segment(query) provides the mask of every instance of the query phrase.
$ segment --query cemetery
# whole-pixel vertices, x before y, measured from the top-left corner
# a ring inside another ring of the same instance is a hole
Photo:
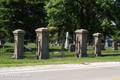
[[[57,0],[45,0],[41,1],[29,0],[31,1],[23,0],[24,1],[16,0],[1,0],[0,3],[0,11],[1,15],[0,20],[0,61],[0,66],[7,65],[9,66],[14,65],[18,66],[21,65],[47,64],[74,63],[94,62],[101,61],[120,61],[120,37],[120,27],[119,29],[120,24],[119,9],[120,7],[118,5],[119,1],[117,0],[95,1],[97,0],[91,1],[85,1],[73,0],[75,1],[70,0],[70,1],[61,0],[55,1]]]
[[[92,45],[88,45],[87,42],[87,36],[89,33],[89,31],[84,29],[77,30],[75,31],[76,35],[76,41],[72,43],[69,42],[69,32],[66,32],[66,38],[64,44],[64,53],[63,58],[61,57],[62,53],[61,49],[62,43],[60,43],[57,41],[53,43],[51,43],[49,42],[49,38],[50,30],[46,28],[39,28],[35,30],[36,34],[36,42],[31,42],[33,43],[26,41],[28,40],[24,40],[24,37],[26,33],[24,30],[18,29],[13,31],[14,37],[14,43],[12,43],[8,41],[3,41],[1,42],[5,42],[0,45],[0,57],[1,61],[4,60],[5,60],[5,63],[9,63],[9,61],[21,60],[28,60],[28,63],[34,62],[35,60],[35,63],[41,62],[42,63],[40,64],[44,64],[44,61],[52,61],[54,65],[54,60],[62,59],[62,61],[68,61],[65,63],[69,63],[69,61],[71,62],[71,63],[75,61],[76,62],[77,60],[77,63],[82,61],[82,59],[86,59],[87,60],[88,58],[92,60],[93,62],[94,58],[98,60],[95,60],[95,61],[99,61],[99,59],[100,58],[101,58],[100,61],[103,60],[104,62],[105,57],[112,57],[110,56],[117,58],[114,60],[118,60],[117,57],[120,57],[120,47],[117,42],[118,41],[112,41],[112,43],[111,44],[106,41],[103,43],[101,42],[101,38],[103,34],[101,33],[94,33],[93,35],[94,39],[94,43]],[[110,44],[109,46],[105,46],[105,45]],[[86,61],[89,62],[90,60]],[[74,60],[72,61],[72,58]],[[110,60],[109,58],[108,60]],[[30,61],[31,60],[33,61]]]

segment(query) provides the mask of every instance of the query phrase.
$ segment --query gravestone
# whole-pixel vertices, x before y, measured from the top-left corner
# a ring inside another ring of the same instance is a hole
[[[96,56],[101,56],[101,40],[102,34],[100,33],[95,33],[93,34],[94,38],[94,53],[92,53]]]
[[[37,37],[36,41],[37,45],[36,46],[36,53],[35,58],[40,59],[48,59],[49,57],[49,36],[50,30],[46,28],[39,28],[35,30],[37,34],[36,37],[37,35],[36,39]]]
[[[106,47],[110,47],[110,37],[108,36],[106,36],[105,45]]]
[[[112,44],[112,50],[118,50],[118,48],[117,41],[113,41]]]
[[[24,36],[26,32],[23,30],[20,29],[13,31],[14,37],[14,56],[11,58],[18,59],[19,59],[23,58],[24,46]]]
[[[69,48],[69,32],[66,32],[66,38],[65,45],[65,49]]]
[[[104,45],[105,47],[104,43],[101,43],[101,50],[105,50],[105,48]]]
[[[87,36],[89,32],[88,31],[84,29],[79,29],[81,30],[77,30],[75,31],[76,35],[76,40],[75,53],[75,57],[80,57],[78,58],[83,57],[87,57]]]
[[[71,44],[70,43],[68,52],[74,52],[75,50],[75,44]]]

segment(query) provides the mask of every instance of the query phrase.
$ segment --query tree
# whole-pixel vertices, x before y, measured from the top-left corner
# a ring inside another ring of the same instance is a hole
[[[109,23],[113,18],[112,17],[113,7],[114,1],[112,0],[73,0],[75,1],[71,0],[50,0],[46,6],[47,14],[49,22],[48,26],[56,26],[60,28],[61,30],[61,26],[64,26],[65,28],[65,30],[69,30],[69,31],[73,32],[77,29],[87,29],[90,33],[90,37],[92,37],[92,34],[96,32],[99,32],[104,33],[104,31],[106,32],[103,27],[104,26],[101,26],[103,22],[104,19],[108,19]],[[109,26],[108,28],[112,30],[111,26],[110,28]]]
[[[43,0],[42,1],[40,0],[0,0],[0,27],[5,29],[6,30],[7,30],[11,37],[13,33],[12,34],[13,30],[18,29],[22,29],[26,31],[26,34],[25,38],[28,39],[32,39],[34,38],[35,40],[35,30],[36,28],[45,26],[45,18],[46,14],[44,9],[44,5],[45,5]]]

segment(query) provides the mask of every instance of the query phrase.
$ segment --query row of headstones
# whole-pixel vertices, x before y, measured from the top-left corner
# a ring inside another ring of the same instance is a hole
[[[49,58],[49,36],[50,30],[46,28],[39,28],[35,30],[36,32],[36,51],[35,58],[40,59],[45,59]],[[76,40],[75,51],[75,55],[78,57],[86,57],[87,55],[87,36],[89,32],[88,31],[84,29],[82,29],[75,31],[76,33]],[[24,36],[26,32],[23,30],[20,29],[13,31],[14,37],[14,55],[13,57],[14,59],[18,59],[23,58],[24,46]],[[94,54],[99,56],[100,54],[101,56],[101,40],[102,34],[100,33],[96,33],[92,35],[95,37],[94,51]],[[66,43],[68,43],[67,40]]]

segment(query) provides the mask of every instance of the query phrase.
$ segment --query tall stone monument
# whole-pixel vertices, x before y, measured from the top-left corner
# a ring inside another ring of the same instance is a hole
[[[88,31],[84,29],[79,29],[81,30],[77,30],[75,31],[76,35],[76,41],[75,52],[75,56],[80,58],[81,57],[87,57],[87,36],[89,32]]]
[[[69,32],[66,32],[66,36],[65,47],[66,49],[69,48]]]
[[[14,38],[14,56],[12,58],[16,59],[20,59],[23,58],[24,46],[24,36],[26,32],[24,30],[18,29],[14,31],[13,30]]]
[[[101,40],[102,34],[100,33],[95,33],[93,34],[94,38],[94,50],[93,54],[96,56],[101,56]]]
[[[36,48],[36,53],[35,57],[38,59],[48,59],[49,57],[49,36],[50,30],[46,28],[39,28],[35,30],[37,34],[36,37],[36,45],[37,43]]]
[[[105,47],[110,47],[110,39],[109,41],[110,37],[108,36],[104,37],[106,38],[105,43]]]

